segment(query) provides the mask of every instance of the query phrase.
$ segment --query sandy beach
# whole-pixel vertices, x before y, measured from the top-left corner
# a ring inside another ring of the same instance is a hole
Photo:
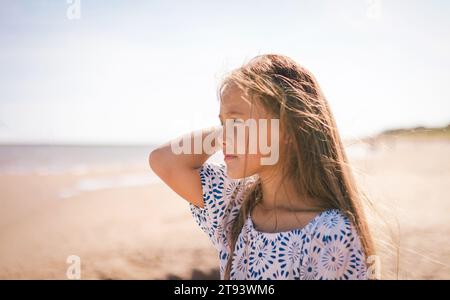
[[[66,175],[14,175],[1,177],[2,203],[2,212],[0,236],[0,278],[66,278],[67,257],[71,255],[80,256],[83,279],[110,279],[129,278],[133,279],[178,277],[189,278],[197,273],[209,272],[216,262],[215,253],[210,249],[208,241],[192,222],[186,202],[161,184],[155,183],[146,186],[111,188],[86,192],[63,198],[59,195],[61,186],[73,185],[86,176]],[[112,171],[107,174],[96,174],[96,176],[113,176]]]
[[[188,203],[166,187],[152,174],[146,162],[147,157],[141,157],[142,164],[133,164],[96,170],[88,168],[57,172],[28,171],[16,172],[0,172],[0,279],[66,279],[67,257],[77,255],[81,260],[81,279],[161,279],[172,278],[187,279],[218,278],[218,259],[206,236],[195,223],[190,214]],[[450,139],[396,139],[392,140],[377,140],[373,146],[361,145],[350,146],[348,151],[358,180],[371,199],[380,209],[380,213],[390,224],[396,244],[382,235],[380,243],[390,244],[382,250],[382,272],[385,278],[426,279],[439,279],[450,278],[450,161]],[[398,251],[397,259],[393,258]]]

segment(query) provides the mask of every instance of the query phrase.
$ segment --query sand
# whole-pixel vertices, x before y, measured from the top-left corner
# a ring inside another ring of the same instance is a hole
[[[85,193],[59,200],[57,186],[77,179],[60,176],[9,176],[1,180],[2,199],[12,199],[11,203],[6,203],[6,209],[2,209],[2,220],[0,234],[0,278],[66,278],[66,271],[69,265],[65,262],[69,255],[78,255],[81,260],[82,279],[109,278],[155,278],[162,279],[170,276],[189,277],[195,269],[206,272],[217,263],[214,251],[210,249],[207,238],[197,229],[189,214],[187,203],[161,184],[153,184],[143,187],[111,189]],[[23,198],[33,199],[33,205],[27,205],[28,201]],[[18,182],[26,188],[16,188]]]
[[[380,252],[382,259],[381,269],[385,279],[446,279],[450,278],[450,154],[450,140],[428,139],[399,139],[387,138],[378,141],[373,155],[368,159],[354,160],[354,168],[358,181],[373,202],[378,213],[377,221],[386,223],[376,237],[379,245],[384,246]]]
[[[65,279],[69,265],[66,261],[71,254],[81,258],[81,279],[161,279],[172,278],[187,279],[218,278],[218,260],[215,252],[205,235],[191,217],[187,202],[158,181],[134,186],[106,187],[102,189],[87,189],[79,193],[70,193],[71,188],[84,179],[111,177],[151,172],[147,165],[103,172],[49,174],[0,174],[0,279]],[[380,235],[382,242],[392,244],[389,248],[382,251],[382,272],[385,278],[430,279],[450,278],[450,200],[450,142],[446,140],[398,140],[394,142],[383,140],[378,142],[369,156],[356,156],[352,160],[358,181],[365,190],[394,231],[395,245],[384,235]],[[400,247],[398,261],[391,258],[397,246]]]

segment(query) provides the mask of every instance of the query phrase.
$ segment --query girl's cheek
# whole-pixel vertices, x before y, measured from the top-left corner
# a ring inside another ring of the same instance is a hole
[[[270,121],[269,119],[267,126],[261,126],[257,125],[256,128],[250,129],[249,126],[246,126],[239,128],[240,125],[234,126],[228,130],[224,124],[222,127],[222,139],[227,147],[226,152],[231,154],[232,153],[238,155],[243,155],[247,154],[253,156],[262,156],[261,147],[269,148],[272,142],[271,137],[272,134],[270,126]],[[263,140],[260,139],[261,135],[263,136]]]

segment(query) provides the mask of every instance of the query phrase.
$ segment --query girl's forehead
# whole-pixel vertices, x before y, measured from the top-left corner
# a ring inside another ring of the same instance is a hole
[[[220,112],[219,116],[222,116],[234,114],[238,114],[244,116],[255,118],[263,118],[267,116],[267,112],[264,108],[260,106],[256,100],[252,101],[251,96],[243,91],[236,85],[232,84],[233,85],[229,85],[225,88],[221,97],[220,106]]]
[[[224,92],[221,98],[220,105],[221,113],[228,113],[232,111],[236,111],[245,112],[251,108],[251,104],[249,100],[245,98],[244,93],[240,89],[233,87],[228,87]]]

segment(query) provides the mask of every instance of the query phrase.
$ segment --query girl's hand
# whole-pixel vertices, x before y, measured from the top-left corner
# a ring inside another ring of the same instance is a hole
[[[152,170],[157,175],[175,192],[189,202],[199,207],[203,207],[203,194],[198,169],[204,164],[206,160],[221,148],[222,131],[222,127],[215,127],[192,132],[170,141],[158,147],[151,152],[149,156],[149,163]]]

